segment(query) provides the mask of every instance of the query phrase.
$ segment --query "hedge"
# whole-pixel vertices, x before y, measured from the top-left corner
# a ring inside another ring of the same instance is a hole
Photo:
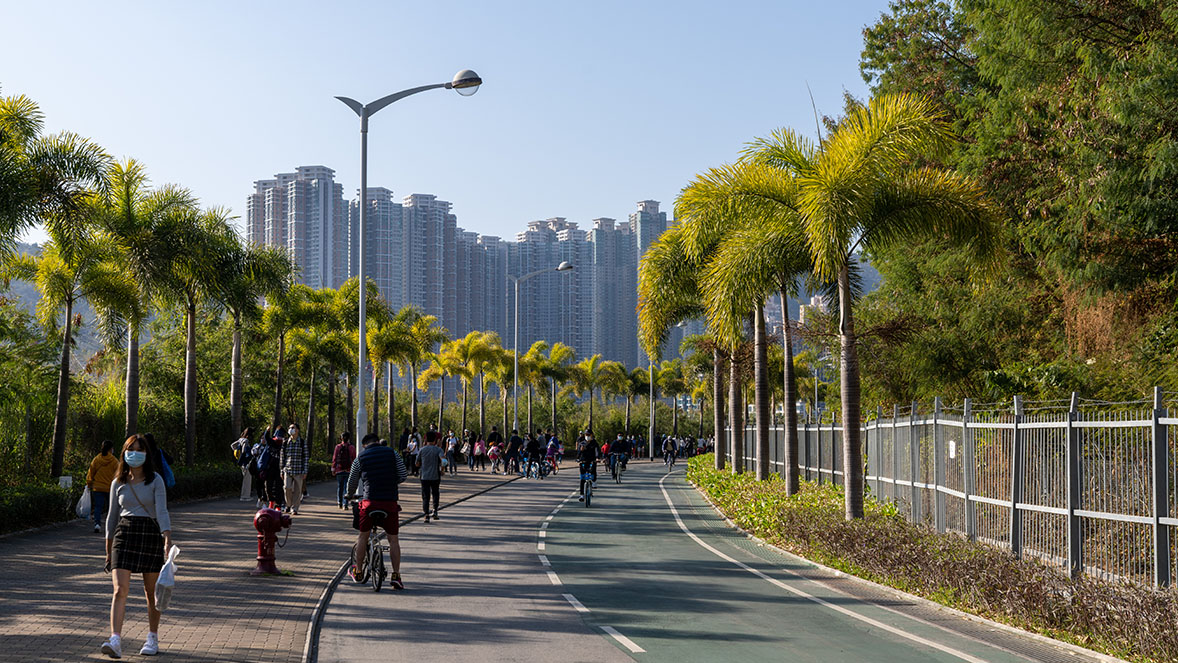
[[[66,490],[55,484],[41,483],[5,488],[0,492],[0,534],[69,521],[75,519],[74,506],[84,490],[84,480],[79,480]],[[224,497],[238,494],[241,486],[241,470],[235,465],[223,463],[174,468],[176,483],[168,492],[169,503],[173,504],[214,497]],[[308,476],[308,482],[330,479],[330,467],[325,463],[312,462]]]

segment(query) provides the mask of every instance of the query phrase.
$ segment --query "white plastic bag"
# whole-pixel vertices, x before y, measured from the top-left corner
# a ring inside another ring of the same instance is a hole
[[[162,612],[169,607],[170,601],[175,583],[175,576],[176,568],[174,562],[180,551],[177,546],[173,545],[170,550],[166,561],[162,568],[157,579],[155,591],[155,597],[156,609]]]
[[[89,487],[87,486],[76,505],[75,512],[77,517],[82,518],[89,518],[91,513],[91,495]]]

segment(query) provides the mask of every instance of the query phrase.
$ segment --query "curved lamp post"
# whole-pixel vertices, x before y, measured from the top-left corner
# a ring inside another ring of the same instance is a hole
[[[519,426],[518,411],[518,382],[519,360],[518,346],[519,342],[519,289],[520,283],[536,276],[554,271],[562,272],[574,269],[574,265],[567,261],[562,261],[557,267],[538,270],[518,277],[507,274],[507,278],[513,281],[515,298],[514,305],[514,325],[513,348],[514,361],[513,380],[513,429],[517,431]]]
[[[482,79],[472,70],[462,70],[449,82],[422,86],[408,89],[389,95],[365,105],[353,99],[340,96],[335,97],[354,111],[360,117],[361,149],[361,177],[358,240],[359,319],[358,324],[358,402],[355,434],[357,441],[368,432],[367,410],[365,403],[365,368],[367,363],[366,340],[366,309],[365,232],[367,213],[367,138],[369,117],[389,105],[408,96],[433,89],[453,89],[463,96],[472,96],[482,83]]]

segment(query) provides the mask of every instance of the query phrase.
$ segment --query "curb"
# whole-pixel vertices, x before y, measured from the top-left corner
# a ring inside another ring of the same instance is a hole
[[[302,658],[302,663],[318,663],[318,641],[324,615],[336,588],[348,571],[348,562],[344,562],[324,589],[313,611],[306,638]],[[438,510],[442,510],[461,503],[523,478],[516,476],[441,506]],[[401,521],[399,528],[422,518],[424,514],[419,514]]]
[[[720,510],[705,492],[696,483],[686,480],[729,527],[743,533],[746,537],[764,547],[770,548],[787,557],[804,562],[826,573],[885,592],[897,598],[910,601],[1012,634],[1028,638],[1047,645],[1066,650],[1070,653],[1089,656],[1106,663],[1129,663],[1124,660],[1066,642],[956,609],[919,596],[907,593],[900,590],[835,569],[796,554],[764,540],[739,526]],[[924,622],[918,618],[905,615],[907,617]]]

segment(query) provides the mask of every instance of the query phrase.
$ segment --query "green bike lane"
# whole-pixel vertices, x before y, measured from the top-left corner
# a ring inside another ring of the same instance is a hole
[[[814,566],[759,545],[728,526],[684,479],[681,467],[668,476],[662,465],[633,462],[618,486],[603,472],[590,508],[580,508],[574,497],[543,529],[543,552],[567,594],[583,607],[581,616],[594,630],[619,633],[614,645],[638,661],[784,660],[789,661],[970,661],[1085,660],[1082,656],[991,630],[953,615],[937,614],[928,619],[900,614],[914,603],[896,595],[860,597],[811,577]]]

